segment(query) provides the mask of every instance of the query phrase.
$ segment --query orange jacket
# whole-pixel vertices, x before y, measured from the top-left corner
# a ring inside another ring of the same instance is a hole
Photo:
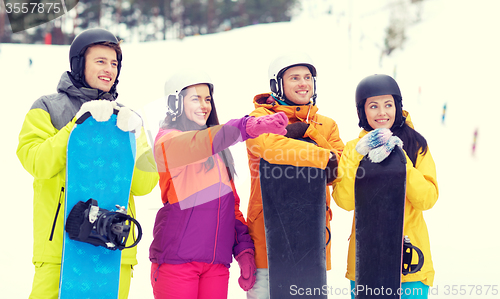
[[[254,139],[250,139],[246,141],[251,177],[251,190],[247,215],[249,231],[255,245],[255,257],[257,268],[267,268],[267,255],[260,183],[259,174],[259,166],[261,157],[271,163],[296,166],[313,167],[325,169],[331,152],[335,153],[339,161],[344,145],[339,136],[339,132],[336,122],[330,118],[317,114],[318,108],[312,105],[296,106],[289,106],[281,105],[272,98],[269,93],[255,95],[254,104],[256,108],[250,115],[255,117],[283,112],[288,116],[289,124],[297,122],[304,122],[310,124],[304,136],[312,139],[316,145],[274,134],[263,134]],[[331,269],[330,254],[330,244],[327,248],[327,270]],[[326,217],[326,224],[328,229],[332,214],[329,208]],[[330,193],[327,186],[326,205],[330,205]]]

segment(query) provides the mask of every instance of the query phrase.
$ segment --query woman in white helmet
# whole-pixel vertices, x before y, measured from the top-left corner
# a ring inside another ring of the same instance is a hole
[[[241,268],[240,286],[246,291],[251,288],[255,281],[254,245],[248,233],[246,222],[239,208],[239,199],[233,182],[234,170],[234,162],[228,147],[238,142],[257,137],[263,133],[286,134],[287,117],[283,114],[257,118],[249,116],[231,120],[220,126],[213,98],[214,85],[208,75],[202,71],[185,69],[175,74],[165,85],[168,112],[156,138],[154,150],[160,176],[161,197],[164,205],[157,214],[154,229],[154,239],[150,247],[151,273],[151,281],[155,298],[177,298],[181,299],[210,298],[227,298],[229,274],[229,268],[233,255]]]
[[[249,115],[256,116],[273,115],[277,113],[285,113],[288,119],[287,134],[283,136],[272,134],[266,134],[246,141],[251,175],[251,192],[247,216],[249,231],[255,245],[255,257],[257,269],[255,286],[247,293],[247,298],[269,298],[267,253],[266,246],[262,201],[258,171],[261,157],[272,163],[321,168],[326,170],[328,186],[335,179],[337,162],[345,145],[339,137],[339,132],[336,122],[331,118],[318,114],[318,108],[316,104],[316,68],[307,54],[299,52],[284,55],[277,58],[269,65],[269,78],[271,93],[256,94],[253,101],[256,109]],[[328,187],[326,202],[328,208],[326,218],[328,228],[332,215],[329,207],[330,201]],[[331,269],[330,260],[330,244],[327,248],[327,270]],[[311,146],[303,140],[313,143],[317,146]],[[294,154],[283,155],[283,152]]]

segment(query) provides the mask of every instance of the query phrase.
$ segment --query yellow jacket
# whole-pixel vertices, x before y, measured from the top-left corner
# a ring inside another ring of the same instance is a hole
[[[422,268],[418,273],[402,276],[402,282],[420,281],[427,285],[432,286],[435,272],[433,268],[427,227],[423,217],[423,211],[427,210],[433,207],[438,198],[438,189],[435,165],[429,149],[424,155],[420,154],[417,158],[415,167],[410,159],[406,156],[407,160],[406,171],[407,175],[406,182],[406,197],[404,221],[404,234],[410,238],[412,244],[421,249],[424,255],[424,264]],[[355,147],[358,142],[367,133],[364,129],[360,134],[358,138],[348,142],[346,145],[339,164],[338,177],[333,183],[333,191],[332,196],[339,207],[349,211],[354,210],[355,206],[354,187],[356,172],[360,162],[363,156],[356,151]],[[352,231],[350,239],[349,246],[346,277],[351,280],[355,281],[355,225],[353,219]],[[406,123],[413,128],[409,114],[405,110],[404,113],[407,118]],[[414,253],[412,263],[417,263],[417,257]]]
[[[249,231],[255,245],[255,257],[257,268],[267,268],[267,255],[259,172],[260,158],[262,158],[271,163],[286,165],[313,167],[325,169],[329,159],[330,152],[336,153],[338,160],[345,145],[339,137],[339,132],[336,122],[330,118],[317,114],[318,108],[312,105],[296,106],[290,106],[280,105],[270,97],[270,93],[256,95],[254,99],[255,110],[250,115],[255,117],[283,112],[288,116],[289,124],[297,122],[305,122],[310,124],[304,136],[312,139],[316,145],[274,134],[263,134],[254,139],[250,139],[246,141],[251,177],[251,191],[247,215]],[[327,269],[331,269],[330,254],[330,244],[327,248]],[[326,224],[328,228],[332,215],[329,208],[326,217]],[[330,206],[330,193],[327,186],[326,205]]]
[[[57,94],[42,97],[35,102],[25,118],[19,137],[19,143],[16,153],[22,165],[34,178],[33,185],[34,192],[33,205],[33,235],[34,239],[32,263],[38,262],[61,263],[64,217],[64,213],[66,157],[66,148],[69,136],[75,124],[74,116],[84,102],[92,99],[91,94],[93,90],[81,90],[74,87],[66,73],[64,73],[59,84]],[[137,219],[133,195],[140,196],[148,194],[156,185],[159,179],[152,151],[147,142],[144,129],[136,142],[136,161],[129,200],[128,213]],[[122,250],[122,264],[137,264],[136,253],[138,247]],[[133,238],[128,238],[127,246],[133,242]]]

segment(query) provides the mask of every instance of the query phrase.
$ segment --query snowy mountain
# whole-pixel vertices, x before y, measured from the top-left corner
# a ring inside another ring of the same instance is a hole
[[[498,298],[500,278],[496,273],[500,263],[495,254],[499,251],[497,211],[500,207],[500,199],[496,187],[500,162],[495,156],[500,144],[496,138],[496,115],[500,109],[498,87],[500,63],[500,45],[498,37],[500,1],[428,0],[422,3],[421,21],[409,26],[403,49],[393,51],[390,56],[381,55],[384,32],[389,16],[388,1],[348,0],[339,1],[312,0],[304,2],[304,12],[288,23],[262,24],[211,35],[188,37],[182,40],[136,44],[123,43],[124,58],[118,91],[120,95],[118,101],[140,112],[144,117],[148,130],[155,136],[158,123],[164,114],[163,85],[173,72],[184,66],[202,67],[211,75],[215,83],[215,101],[221,122],[246,115],[253,110],[253,95],[268,91],[267,67],[270,61],[281,52],[290,49],[307,51],[316,63],[318,74],[318,105],[321,113],[337,121],[344,142],[356,138],[359,132],[353,94],[357,84],[365,76],[375,73],[394,75],[402,90],[404,108],[410,112],[416,129],[426,137],[437,168],[440,197],[435,207],[424,213],[430,235],[432,256],[436,273],[435,283],[431,291],[432,298],[448,298],[462,286],[466,293],[461,298]],[[0,275],[0,298],[27,298],[30,292],[34,269],[32,263],[32,177],[23,169],[16,156],[17,138],[25,115],[35,100],[42,95],[55,92],[60,75],[68,69],[68,46],[0,44],[0,98],[5,104],[1,125],[4,129],[1,156],[3,175],[2,182],[3,239],[0,257],[3,271]],[[150,195],[136,198],[138,217],[145,233],[141,241],[129,298],[153,298],[149,277],[148,247],[151,241],[154,218],[161,204],[158,186]],[[328,272],[328,283],[332,290],[331,298],[348,298],[348,281],[345,277],[348,241],[352,223],[352,214],[333,205],[332,236],[332,270]],[[249,177],[244,143],[232,148],[239,176],[237,186],[245,215],[249,192]],[[239,267],[232,263],[228,298],[247,298],[238,285]],[[478,133],[475,155],[472,151],[475,129]],[[446,114],[443,122],[443,109],[446,104]]]

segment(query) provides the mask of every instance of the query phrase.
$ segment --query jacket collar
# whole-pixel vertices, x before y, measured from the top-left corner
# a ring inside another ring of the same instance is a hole
[[[309,123],[310,120],[314,119],[318,110],[317,106],[311,104],[307,105],[290,106],[284,105],[280,105],[279,102],[274,99],[270,93],[262,93],[264,94],[259,94],[254,97],[254,104],[255,108],[264,108],[276,112],[284,112],[292,123],[299,121]]]
[[[65,93],[72,97],[75,97],[80,99],[84,102],[92,100],[103,99],[112,101],[116,98],[111,94],[97,89],[89,88],[76,84],[73,79],[69,72],[65,72],[62,76],[57,87],[57,91]]]

